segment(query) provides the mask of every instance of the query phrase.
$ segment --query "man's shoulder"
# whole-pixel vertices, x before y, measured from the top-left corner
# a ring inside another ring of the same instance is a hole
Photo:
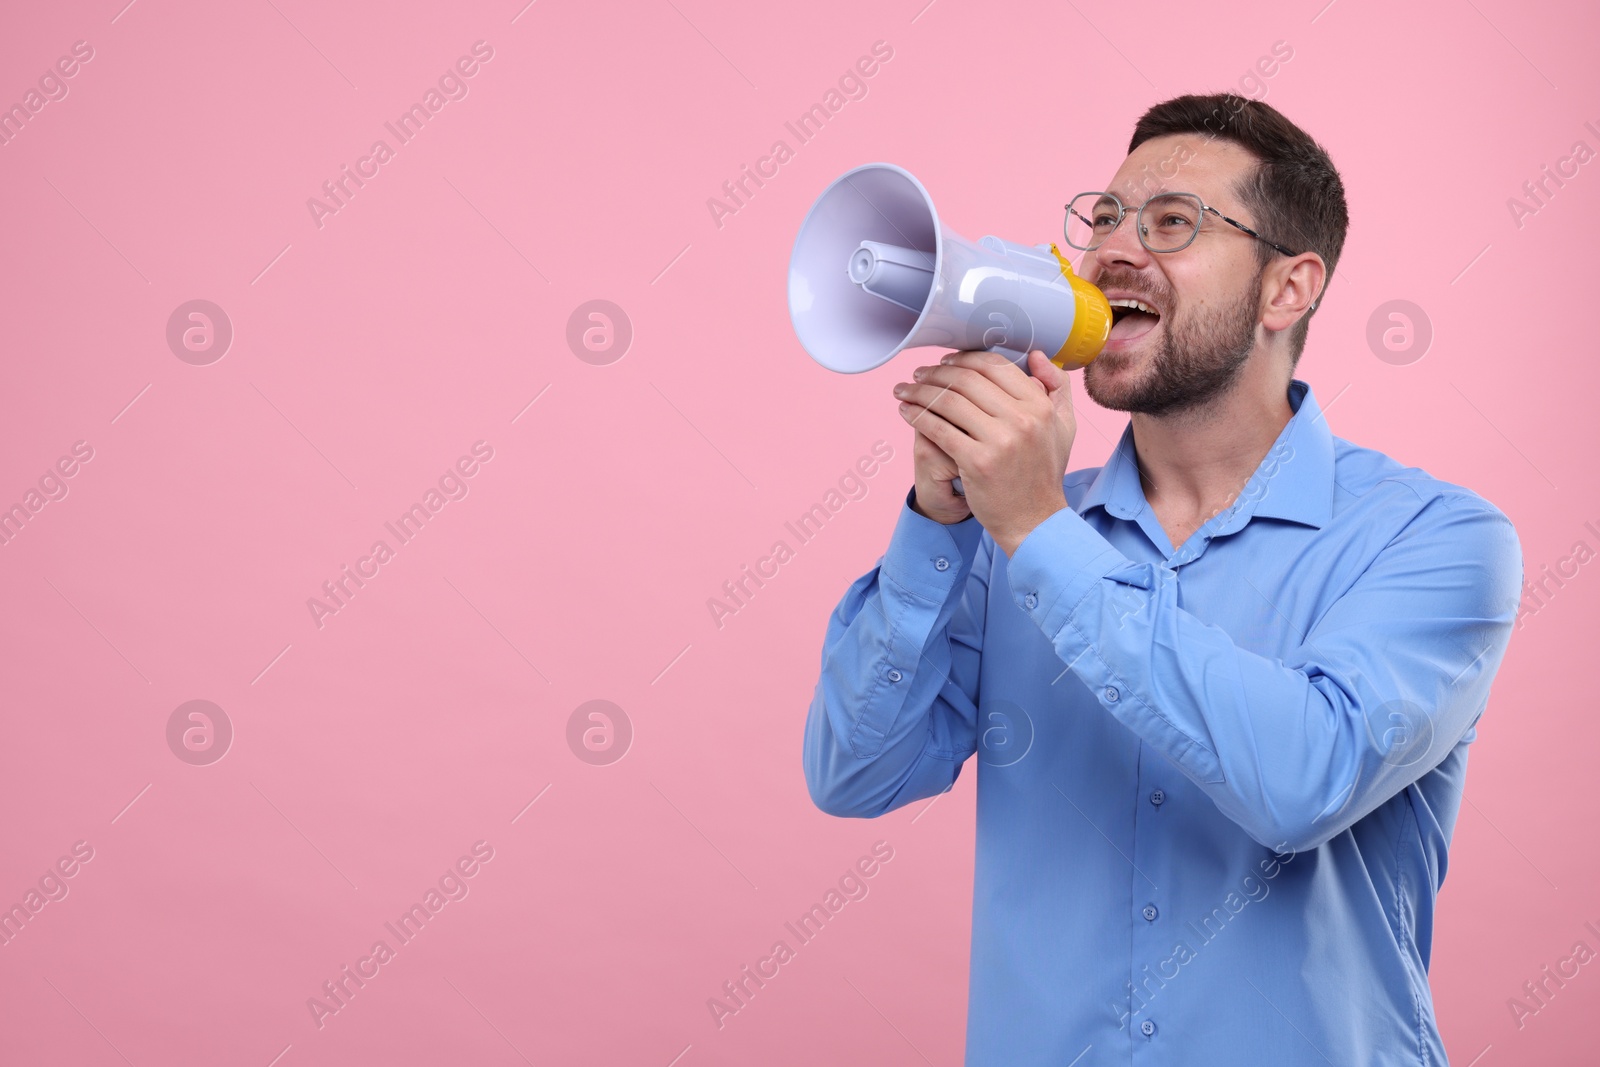
[[[1493,503],[1471,488],[1439,477],[1421,467],[1407,465],[1380,450],[1360,445],[1334,436],[1334,513],[1336,517],[1347,512],[1388,514],[1403,525],[1426,510],[1464,515],[1475,513],[1510,525],[1510,519]]]
[[[1379,450],[1333,436],[1333,518],[1345,517],[1369,525],[1368,535],[1385,526],[1393,535],[1427,511],[1430,518],[1448,513],[1458,519],[1473,516],[1515,529],[1507,514],[1472,488],[1438,477],[1422,467],[1408,465]],[[1105,464],[1068,471],[1063,477],[1063,489],[1069,506],[1076,510],[1102,471]]]

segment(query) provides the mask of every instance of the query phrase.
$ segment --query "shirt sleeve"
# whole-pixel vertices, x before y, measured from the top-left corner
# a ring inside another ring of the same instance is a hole
[[[1268,847],[1314,848],[1346,829],[1439,764],[1477,722],[1509,640],[1522,587],[1522,552],[1511,521],[1480,498],[1436,496],[1422,505],[1282,660],[1240,648],[1226,631],[1180,608],[1177,573],[1163,565],[1131,562],[1073,510],[1064,508],[1039,525],[1019,546],[1008,565],[1009,590],[1104,710],[1169,759],[1256,841]],[[1238,596],[1273,595],[1241,584]]]
[[[959,776],[961,765],[977,748],[977,690],[992,543],[974,517],[946,526],[915,512],[910,505],[914,490],[908,492],[887,551],[873,568],[850,585],[829,619],[821,656],[821,670],[806,720],[802,762],[811,799],[824,813],[845,817],[876,817],[918,799],[947,791]]]

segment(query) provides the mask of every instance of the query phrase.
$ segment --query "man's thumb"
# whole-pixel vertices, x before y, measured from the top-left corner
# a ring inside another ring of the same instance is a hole
[[[1060,388],[1069,387],[1067,372],[1052,362],[1041,349],[1033,349],[1029,354],[1030,371],[1045,387],[1048,395],[1054,395]]]

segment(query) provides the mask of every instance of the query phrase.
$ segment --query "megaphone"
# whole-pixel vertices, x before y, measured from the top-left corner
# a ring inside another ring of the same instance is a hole
[[[806,214],[793,248],[787,282],[791,322],[804,349],[820,365],[845,374],[873,370],[906,348],[932,346],[1001,352],[1026,372],[1028,351],[1038,347],[1063,370],[1085,366],[1102,351],[1113,321],[1105,294],[1077,275],[1053,243],[1031,247],[989,236],[970,242],[942,225],[924,186],[903,167],[876,162],[848,170],[825,189]]]

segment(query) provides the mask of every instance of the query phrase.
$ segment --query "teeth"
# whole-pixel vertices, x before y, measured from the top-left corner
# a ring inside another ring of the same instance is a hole
[[[1153,315],[1160,315],[1153,308],[1139,300],[1128,298],[1117,298],[1108,300],[1109,306],[1135,309]]]

